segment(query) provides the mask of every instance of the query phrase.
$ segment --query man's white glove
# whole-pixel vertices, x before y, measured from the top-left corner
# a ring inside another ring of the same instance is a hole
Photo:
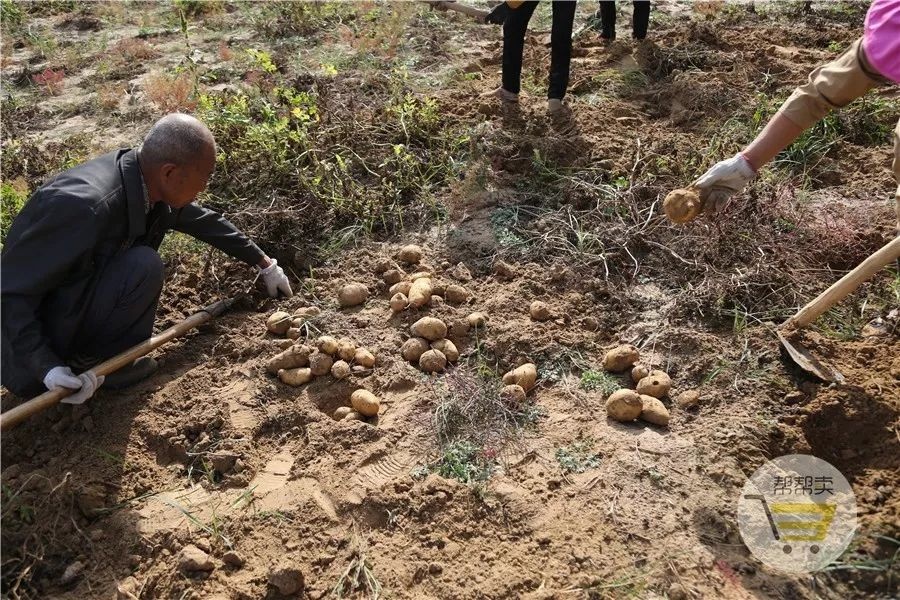
[[[691,185],[700,190],[700,197],[703,204],[701,212],[711,214],[720,211],[732,196],[740,191],[756,176],[756,172],[744,156],[739,153],[733,157],[716,164]]]
[[[60,400],[60,402],[70,404],[81,404],[93,395],[97,389],[103,384],[105,377],[95,375],[91,370],[76,376],[68,366],[58,366],[49,370],[42,381],[49,391],[60,388],[66,388],[78,391]]]
[[[279,291],[289,298],[293,295],[289,282],[282,268],[278,266],[276,259],[271,259],[271,264],[267,267],[260,270],[260,274],[270,297],[277,298]]]

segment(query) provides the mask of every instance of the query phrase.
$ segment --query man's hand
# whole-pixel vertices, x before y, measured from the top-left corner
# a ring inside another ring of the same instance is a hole
[[[289,282],[282,268],[278,266],[276,259],[270,259],[270,265],[265,268],[260,268],[260,275],[266,287],[268,295],[277,299],[279,292],[290,298],[293,294]]]
[[[486,23],[503,25],[510,12],[510,9],[505,0],[493,8],[489,14],[485,18]]]
[[[731,197],[742,190],[756,175],[756,171],[743,155],[739,153],[731,158],[720,162],[715,165],[693,183],[693,187],[699,188],[702,205],[701,212],[711,214],[715,213],[722,209]]]
[[[105,377],[95,375],[91,370],[76,376],[68,366],[57,366],[48,371],[43,380],[45,386],[49,390],[65,388],[78,391],[64,398],[59,402],[70,404],[81,404],[93,395],[97,389],[103,384]]]

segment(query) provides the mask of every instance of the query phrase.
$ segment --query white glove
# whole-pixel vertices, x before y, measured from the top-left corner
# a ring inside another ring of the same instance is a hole
[[[282,268],[278,266],[276,259],[270,259],[271,263],[267,268],[260,269],[259,273],[266,287],[268,295],[277,299],[279,291],[289,298],[293,295],[289,282]]]
[[[81,404],[93,395],[97,389],[103,384],[105,377],[95,375],[91,370],[76,376],[68,366],[57,366],[48,371],[43,380],[45,386],[49,390],[65,388],[79,391],[64,398],[59,402],[70,404]]]
[[[730,198],[735,194],[739,192],[756,176],[756,172],[744,156],[739,153],[733,157],[716,164],[691,185],[700,190],[700,197],[703,204],[701,212],[708,213],[715,213],[722,209]]]

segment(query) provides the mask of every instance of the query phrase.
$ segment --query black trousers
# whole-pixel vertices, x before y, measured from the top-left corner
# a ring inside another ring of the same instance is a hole
[[[633,36],[638,39],[645,39],[647,32],[649,23],[650,9],[650,0],[635,0],[633,3]],[[615,38],[616,9],[614,0],[600,0],[599,5],[600,11],[602,36],[611,39]]]
[[[575,0],[555,0],[552,4],[551,60],[548,91],[548,98],[562,99],[565,95],[569,79],[572,43],[572,34],[576,5]],[[516,9],[511,10],[503,25],[503,88],[510,92],[519,93],[521,84],[521,74],[525,36],[528,24],[538,4],[538,0],[531,0],[525,2]]]

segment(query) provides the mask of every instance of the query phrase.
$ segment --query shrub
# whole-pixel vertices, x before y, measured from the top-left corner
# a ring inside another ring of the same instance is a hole
[[[146,79],[145,88],[147,97],[164,112],[171,112],[179,110],[192,110],[198,105],[194,95],[196,85],[192,74],[186,70],[173,75],[169,75],[160,72],[152,74]]]

